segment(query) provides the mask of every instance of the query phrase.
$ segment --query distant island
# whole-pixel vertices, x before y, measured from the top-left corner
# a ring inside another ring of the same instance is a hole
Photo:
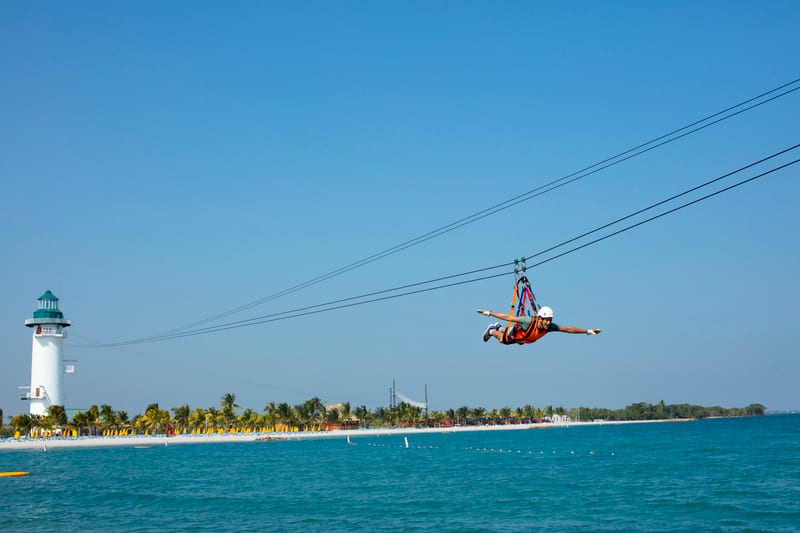
[[[224,394],[218,406],[190,408],[188,404],[166,410],[153,403],[142,413],[130,418],[125,411],[115,411],[108,403],[69,413],[61,406],[51,406],[45,416],[18,414],[11,417],[8,424],[3,424],[3,413],[0,409],[0,438],[27,436],[31,437],[201,434],[321,431],[367,428],[429,428],[477,425],[497,425],[602,421],[685,420],[718,417],[764,416],[766,407],[758,403],[739,408],[707,407],[687,404],[635,403],[616,410],[593,407],[579,407],[568,409],[553,406],[537,407],[527,404],[521,407],[493,409],[464,406],[443,411],[431,411],[402,402],[392,407],[378,407],[370,411],[364,405],[352,408],[349,402],[325,405],[317,396],[294,406],[284,403],[269,402],[260,413],[238,405],[234,394]]]

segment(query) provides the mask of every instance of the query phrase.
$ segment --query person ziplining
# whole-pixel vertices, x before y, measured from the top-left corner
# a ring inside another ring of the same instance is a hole
[[[504,327],[498,322],[489,325],[483,333],[483,341],[487,342],[491,336],[503,344],[529,344],[535,342],[550,332],[561,332],[575,334],[595,335],[601,333],[601,329],[586,329],[569,326],[559,325],[553,322],[553,311],[550,307],[544,306],[540,307],[536,301],[528,280],[525,274],[526,269],[524,259],[515,261],[515,283],[510,313],[497,313],[479,308],[477,312],[483,315],[503,320],[508,322],[508,326]]]

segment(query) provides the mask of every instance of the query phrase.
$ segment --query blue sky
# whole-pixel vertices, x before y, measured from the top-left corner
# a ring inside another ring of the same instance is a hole
[[[16,389],[30,381],[30,331],[23,326],[44,290],[53,290],[72,325],[64,356],[78,360],[77,373],[66,377],[67,408],[108,403],[133,415],[155,401],[163,407],[217,405],[223,393],[235,393],[239,404],[259,410],[269,401],[299,403],[313,396],[374,408],[387,403],[392,378],[404,395],[422,401],[426,384],[431,408],[578,405],[618,408],[637,401],[736,406],[759,402],[771,409],[798,408],[796,326],[799,164],[530,271],[535,292],[563,324],[603,329],[599,337],[554,334],[529,347],[508,347],[479,339],[487,322],[474,309],[508,310],[513,276],[289,320],[174,340],[120,347],[95,347],[162,333],[276,293],[421,235],[800,77],[797,3],[778,2],[540,2],[266,3],[9,3],[0,16],[0,173],[4,183],[0,203],[0,339],[0,406],[7,415],[26,410]],[[243,319],[510,262],[798,143],[800,91],[498,214],[282,298],[224,319]],[[761,170],[798,158],[792,153]]]

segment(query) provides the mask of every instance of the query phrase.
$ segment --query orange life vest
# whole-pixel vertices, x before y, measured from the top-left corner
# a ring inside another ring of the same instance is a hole
[[[531,322],[530,326],[525,330],[516,322],[513,327],[507,327],[502,340],[503,344],[527,344],[532,343],[538,340],[548,333],[548,329],[541,329],[537,327],[539,323],[538,319],[534,317]]]

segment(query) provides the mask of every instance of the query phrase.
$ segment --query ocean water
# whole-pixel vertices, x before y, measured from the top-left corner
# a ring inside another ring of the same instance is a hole
[[[545,429],[351,437],[352,446],[344,438],[167,446],[36,450],[0,452],[0,471],[26,470],[31,476],[0,479],[0,529],[12,531],[152,531],[161,530],[228,531],[800,531],[800,415],[783,415],[752,418],[703,420],[693,422],[557,427]]]

